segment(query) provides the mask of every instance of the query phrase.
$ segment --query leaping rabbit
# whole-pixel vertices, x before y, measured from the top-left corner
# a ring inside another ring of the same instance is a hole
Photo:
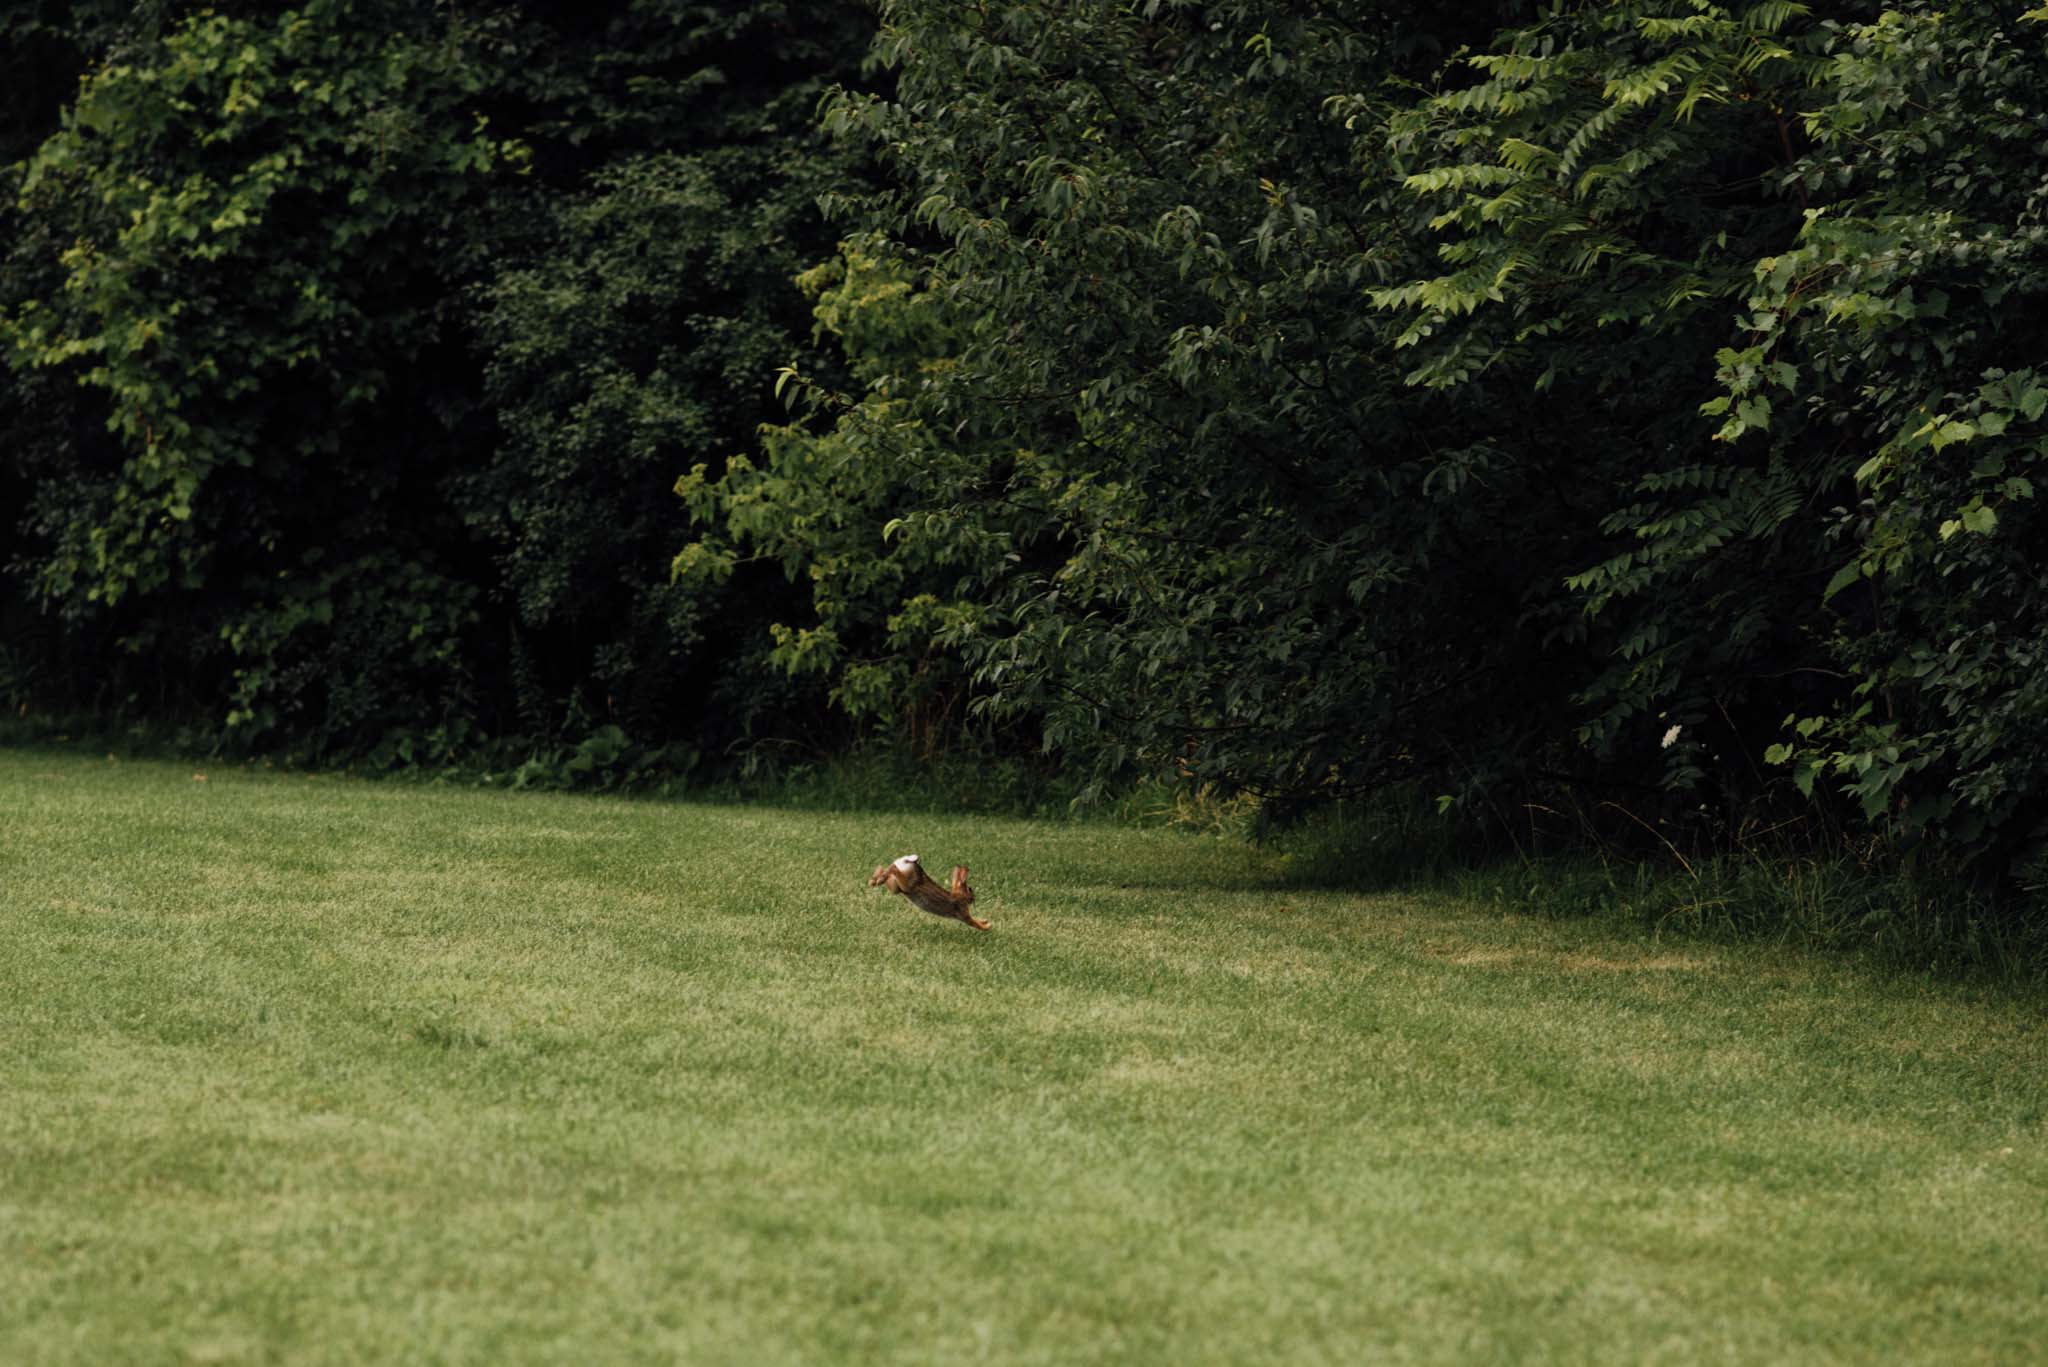
[[[910,854],[877,868],[868,883],[869,887],[884,886],[903,895],[919,908],[934,915],[958,920],[984,932],[991,929],[991,922],[974,917],[969,909],[977,896],[967,882],[968,869],[965,865],[952,868],[950,889],[943,887],[923,871],[918,855]]]

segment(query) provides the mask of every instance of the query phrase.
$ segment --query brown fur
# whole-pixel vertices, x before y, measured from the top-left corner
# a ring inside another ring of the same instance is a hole
[[[967,866],[955,866],[952,871],[950,889],[942,886],[926,874],[915,856],[905,856],[909,863],[907,869],[894,862],[879,867],[870,878],[868,887],[883,886],[903,895],[920,909],[935,915],[961,921],[979,930],[990,930],[991,922],[974,917],[969,909],[977,896],[967,882]]]

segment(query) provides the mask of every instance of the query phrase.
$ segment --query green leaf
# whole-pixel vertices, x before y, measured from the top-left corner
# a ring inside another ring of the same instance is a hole
[[[1816,777],[1824,767],[1824,762],[1815,760],[1793,770],[1792,776],[1794,784],[1801,795],[1808,798],[1812,797]]]

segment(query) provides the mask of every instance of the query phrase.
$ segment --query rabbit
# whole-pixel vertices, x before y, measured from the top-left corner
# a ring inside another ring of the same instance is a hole
[[[877,868],[868,883],[869,887],[884,886],[907,897],[914,905],[932,914],[961,921],[979,930],[991,930],[991,922],[973,916],[969,909],[977,896],[967,883],[968,869],[965,865],[953,867],[950,888],[943,887],[924,872],[918,856],[913,853]]]

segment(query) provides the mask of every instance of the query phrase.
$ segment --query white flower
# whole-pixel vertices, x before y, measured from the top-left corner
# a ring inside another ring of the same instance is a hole
[[[1665,733],[1662,739],[1661,747],[1667,749],[1675,743],[1683,729],[1681,725],[1673,725]]]

